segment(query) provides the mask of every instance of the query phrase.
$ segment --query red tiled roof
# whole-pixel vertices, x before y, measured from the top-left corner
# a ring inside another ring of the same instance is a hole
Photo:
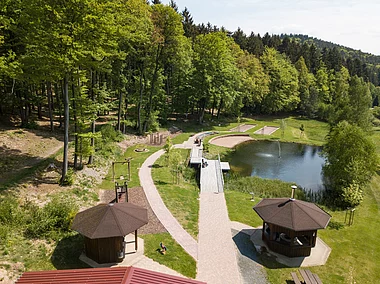
[[[45,271],[29,272],[25,272],[16,283],[19,284],[49,284],[47,283],[56,284],[71,283],[88,284],[92,283],[123,284],[201,284],[205,284],[205,282],[198,281],[170,275],[134,267],[116,267],[112,268],[97,268],[83,269],[61,270]]]

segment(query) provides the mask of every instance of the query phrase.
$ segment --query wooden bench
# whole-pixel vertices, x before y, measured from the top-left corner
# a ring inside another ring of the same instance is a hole
[[[299,271],[304,280],[304,283],[307,284],[322,284],[322,282],[318,276],[319,275],[314,274],[309,270],[307,270],[299,269]]]
[[[296,272],[291,272],[291,275],[295,284],[302,284],[297,275]]]

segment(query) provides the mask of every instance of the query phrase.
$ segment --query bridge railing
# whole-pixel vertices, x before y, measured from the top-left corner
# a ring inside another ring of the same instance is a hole
[[[222,171],[221,166],[220,156],[218,153],[218,159],[216,163],[216,174],[217,180],[218,192],[223,192],[224,190],[224,180]]]

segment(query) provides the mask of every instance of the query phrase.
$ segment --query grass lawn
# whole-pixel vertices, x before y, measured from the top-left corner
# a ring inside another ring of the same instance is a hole
[[[128,147],[124,154],[117,160],[121,162],[127,158],[132,157],[130,168],[131,166],[131,179],[128,183],[128,187],[132,187],[139,186],[140,184],[138,173],[140,167],[149,156],[160,149],[160,147],[156,147],[144,145],[143,147],[150,151],[144,152],[135,152],[134,150],[141,146],[135,145],[131,147]],[[121,184],[128,180],[128,167],[127,163],[123,164],[117,163],[119,164],[115,164],[115,180]],[[104,189],[114,189],[114,183],[112,177],[112,166],[108,173],[99,186],[99,188]],[[124,176],[125,180],[120,180],[120,176]]]
[[[180,273],[185,276],[193,278],[197,277],[196,276],[196,261],[173,239],[169,233],[163,233],[159,234],[140,235],[144,240],[144,254],[148,257],[159,263],[168,267]],[[162,241],[168,249],[165,255],[161,254],[159,245]]]
[[[190,174],[188,179],[181,178],[177,185],[169,168],[166,164],[165,157],[163,154],[156,162],[152,170],[152,176],[159,193],[165,204],[184,229],[196,239],[198,234],[198,225],[199,203],[198,199],[199,191],[195,178],[192,174],[193,169],[186,169],[185,171]],[[184,162],[189,154],[189,150],[177,150],[182,156]]]
[[[375,283],[380,273],[380,244],[378,241],[379,234],[378,229],[380,225],[378,201],[374,196],[372,190],[379,191],[380,176],[376,176],[366,194],[364,201],[356,210],[353,226],[345,226],[340,229],[334,229],[330,228],[318,231],[319,237],[331,247],[332,251],[326,265],[310,268],[311,271],[318,274],[324,283]],[[290,274],[291,269],[267,269],[268,278],[271,283],[285,283],[285,281],[291,279]],[[332,221],[344,224],[345,215],[345,211],[329,212],[333,216]]]
[[[255,201],[251,201],[251,195],[247,193],[244,193],[232,190],[228,190],[224,192],[228,210],[229,217],[231,221],[237,221],[248,225],[253,227],[257,227],[262,225],[262,219],[252,210],[253,206],[257,204],[262,198],[255,198]]]
[[[329,211],[332,216],[331,226],[324,230],[320,230],[317,235],[331,247],[332,251],[325,266],[310,267],[311,271],[318,274],[324,283],[375,283],[380,273],[380,246],[378,229],[380,225],[380,176],[375,176],[366,191],[363,203],[356,208],[354,223],[351,227],[344,225],[346,211]],[[322,145],[328,130],[328,125],[324,123],[293,118],[287,118],[285,131],[283,139],[280,130],[274,133],[271,138],[286,141],[299,142],[311,144]],[[249,194],[230,190],[225,193],[230,219],[254,226],[262,226],[262,221],[251,208],[257,202],[251,202]],[[271,259],[261,259],[266,269],[269,283],[286,283],[291,281],[290,272],[298,270],[294,268],[287,268]],[[263,125],[276,125],[281,119],[264,119],[253,129],[248,132],[252,133]],[[380,153],[380,130],[375,129],[372,136]],[[299,125],[304,123],[305,133],[300,139]],[[259,138],[258,135],[251,134],[252,137]]]
[[[344,226],[346,211],[337,211],[329,212],[332,216],[332,223],[341,228],[337,229],[329,227],[327,229],[318,231],[319,237],[331,247],[332,251],[326,265],[310,268],[311,271],[318,274],[324,283],[374,283],[374,279],[378,279],[378,275],[380,275],[380,242],[378,242],[380,222],[379,203],[380,205],[380,176],[376,176],[366,194],[364,201],[356,210],[353,226]],[[230,219],[234,221],[238,221],[254,227],[261,226],[262,222],[258,215],[252,210],[252,206],[259,201],[251,202],[249,194],[233,191],[226,191],[225,193]],[[267,259],[262,259],[267,272],[269,282],[274,284],[279,283],[286,283],[286,280],[291,280],[290,271],[296,271],[296,268],[283,268],[283,266]]]
[[[270,118],[266,117],[266,118],[259,119],[249,122],[257,124],[257,126],[247,131],[253,138],[257,139],[261,139],[280,140],[284,142],[291,142],[307,144],[314,145],[324,145],[325,139],[329,129],[328,123],[312,120],[306,119],[298,117],[290,117],[281,119],[279,118]],[[265,135],[255,134],[253,133],[258,130],[264,126],[275,126],[280,127],[282,119],[285,123],[285,127],[283,132],[282,129],[279,129],[269,136]],[[301,135],[300,127],[302,123],[304,126],[304,133]]]

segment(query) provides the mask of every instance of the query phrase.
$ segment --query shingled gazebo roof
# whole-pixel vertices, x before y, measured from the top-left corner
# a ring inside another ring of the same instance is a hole
[[[147,209],[130,203],[111,203],[109,204],[101,204],[78,213],[75,217],[72,225],[72,229],[91,239],[106,238],[112,237],[125,236],[148,223]]]
[[[296,231],[311,231],[326,228],[330,220],[331,216],[315,204],[299,200],[286,198],[272,198],[270,199],[263,199],[253,208],[260,217],[266,222]]]

